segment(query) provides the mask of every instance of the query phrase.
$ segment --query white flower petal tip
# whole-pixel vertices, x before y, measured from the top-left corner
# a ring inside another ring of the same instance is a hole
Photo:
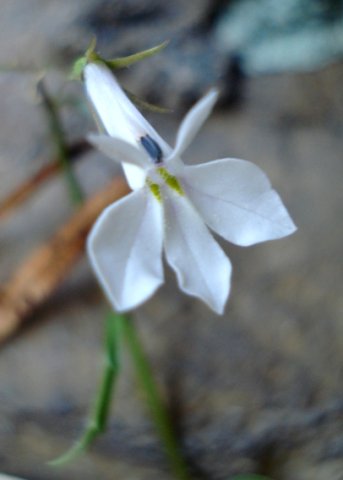
[[[147,134],[157,141],[163,150],[169,153],[171,149],[139,111],[128,97],[117,81],[115,77],[105,64],[99,63],[90,63],[85,67],[84,74],[84,81],[87,94],[94,107],[97,114],[108,134],[123,140],[129,143],[136,145],[139,138]]]
[[[93,105],[106,131],[110,134],[132,143],[132,128],[126,120],[125,107],[130,102],[109,69],[103,63],[88,63],[84,70],[84,80],[87,94]]]
[[[118,138],[105,135],[89,134],[87,138],[92,145],[98,149],[105,155],[119,163],[122,164],[128,184],[132,190],[136,190],[144,186],[146,178],[146,169],[149,165],[149,159],[143,149],[139,149],[133,145],[126,142]]]
[[[88,141],[105,155],[114,160],[120,163],[124,162],[135,165],[144,169],[149,166],[149,159],[143,149],[140,150],[134,146],[118,138],[106,135],[92,134],[92,133],[87,136]]]
[[[165,249],[167,261],[176,273],[180,289],[186,293],[201,299],[214,311],[219,314],[223,313],[229,295],[232,267],[228,258],[210,233],[200,217],[187,199],[172,192],[165,192]]]
[[[113,307],[119,312],[127,311],[137,307],[151,297],[164,280],[162,260],[163,223],[161,206],[152,195],[142,189],[131,194],[105,209],[96,222],[88,238],[87,247],[90,260],[97,277]]]
[[[200,213],[209,227],[227,240],[241,246],[247,246],[266,241],[281,238],[291,234],[297,229],[294,224],[279,196],[272,188],[268,179],[261,169],[247,161],[235,159],[222,159],[199,165],[185,168],[182,175],[182,184],[187,194]]]
[[[217,100],[219,93],[216,89],[212,89],[192,107],[183,120],[178,131],[174,150],[171,157],[179,157],[186,149],[190,144],[210,114]]]

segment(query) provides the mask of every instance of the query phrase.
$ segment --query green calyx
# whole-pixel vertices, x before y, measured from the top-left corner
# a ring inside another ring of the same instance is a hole
[[[146,50],[141,51],[131,55],[107,60],[100,56],[96,51],[96,39],[94,36],[84,55],[76,60],[73,66],[70,78],[73,80],[81,80],[83,71],[88,63],[96,63],[96,62],[105,64],[110,70],[114,70],[128,67],[137,62],[150,57],[158,53],[166,47],[168,43],[168,40],[156,46]],[[170,111],[169,109],[156,105],[150,103],[140,99],[138,97],[124,89],[126,93],[133,103],[139,108],[159,113],[166,113]]]
[[[96,44],[96,37],[93,37],[89,46],[83,56],[78,58],[74,63],[71,74],[71,78],[75,80],[80,80],[82,77],[82,73],[86,65],[91,62],[102,61],[99,55],[95,52]]]
[[[73,66],[71,75],[72,79],[81,79],[83,70],[88,63],[95,62],[101,62],[103,63],[112,70],[114,70],[128,67],[137,62],[150,57],[158,53],[166,47],[168,43],[168,40],[156,46],[125,57],[119,57],[107,60],[103,58],[95,51],[96,47],[96,39],[94,36],[84,55],[76,60]]]
[[[157,170],[162,179],[163,179],[168,186],[182,196],[184,195],[184,192],[177,178],[169,173],[164,167],[161,167],[157,169]]]

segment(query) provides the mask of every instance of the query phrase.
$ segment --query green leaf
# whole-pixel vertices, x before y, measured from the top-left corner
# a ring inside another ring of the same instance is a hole
[[[137,62],[150,57],[158,53],[166,47],[169,42],[170,41],[166,41],[158,45],[149,49],[141,51],[131,55],[124,57],[119,57],[112,60],[105,60],[101,59],[109,68],[114,69],[124,68],[129,66]]]

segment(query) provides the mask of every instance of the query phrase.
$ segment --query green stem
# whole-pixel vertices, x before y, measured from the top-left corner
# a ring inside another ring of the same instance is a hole
[[[131,319],[127,316],[123,316],[122,323],[123,334],[128,345],[135,367],[138,379],[146,395],[148,404],[155,426],[162,441],[173,471],[176,477],[181,480],[189,480],[190,477],[186,463],[184,459],[165,406],[161,398],[156,384],[154,381],[151,369]]]
[[[64,454],[56,459],[48,463],[53,466],[62,466],[74,459],[79,454],[85,451],[91,444],[96,437],[106,429],[108,418],[115,385],[120,369],[120,364],[119,355],[123,317],[111,312],[107,315],[105,342],[105,360],[101,384],[94,406],[94,408],[85,431],[83,435],[77,443],[69,450]]]
[[[106,429],[115,383],[120,370],[119,353],[122,337],[125,337],[131,355],[133,360],[139,382],[145,393],[152,418],[158,433],[162,441],[173,472],[178,480],[190,480],[190,475],[172,426],[171,422],[154,380],[150,366],[132,322],[128,315],[109,313],[107,320],[107,324],[105,340],[105,362],[101,384],[88,425],[81,439],[66,453],[49,463],[53,466],[61,466],[69,462],[88,448],[96,437]]]
[[[41,79],[37,85],[38,92],[40,93],[47,116],[53,141],[56,147],[58,158],[62,169],[64,173],[69,190],[72,202],[76,205],[81,204],[83,200],[83,194],[71,167],[68,149],[65,139],[65,135],[62,126],[57,107],[47,90],[43,80]]]

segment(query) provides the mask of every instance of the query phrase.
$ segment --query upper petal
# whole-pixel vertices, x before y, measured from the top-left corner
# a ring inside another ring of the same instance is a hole
[[[294,232],[296,228],[278,194],[273,190],[267,177],[257,166],[247,161],[235,159],[222,159],[195,166],[185,167],[180,178],[182,185],[195,206],[201,214],[208,225],[216,232],[228,240],[238,245],[245,246],[268,240],[284,237]]]
[[[163,232],[162,211],[160,203],[152,196],[148,190],[142,189],[132,193],[105,209],[96,222],[88,238],[88,251],[91,262],[98,279],[104,289],[109,300],[117,311],[125,311],[135,308],[149,298],[163,282],[162,250]]]
[[[165,212],[165,249],[167,261],[175,271],[180,288],[185,292],[200,298],[212,309],[219,314],[223,312],[230,288],[231,265],[229,260],[212,236],[197,212],[187,199],[170,189],[166,189],[163,193]]]
[[[216,89],[212,89],[192,107],[183,120],[179,128],[177,135],[175,147],[172,156],[175,157],[181,156],[182,154],[190,144],[210,114],[217,99],[218,93]]]
[[[131,103],[119,85],[115,78],[104,64],[98,63],[89,63],[84,70],[84,77],[87,93],[106,131],[111,135],[116,136],[130,143],[135,143],[139,133],[135,131],[134,127],[131,123],[129,117],[126,112],[125,104]]]
[[[158,143],[166,155],[170,153],[171,149],[158,134],[133,104],[122,89],[111,71],[102,63],[89,63],[84,70],[84,76],[87,93],[98,115],[106,130],[111,136],[115,136],[136,145],[140,138],[148,134]]]

